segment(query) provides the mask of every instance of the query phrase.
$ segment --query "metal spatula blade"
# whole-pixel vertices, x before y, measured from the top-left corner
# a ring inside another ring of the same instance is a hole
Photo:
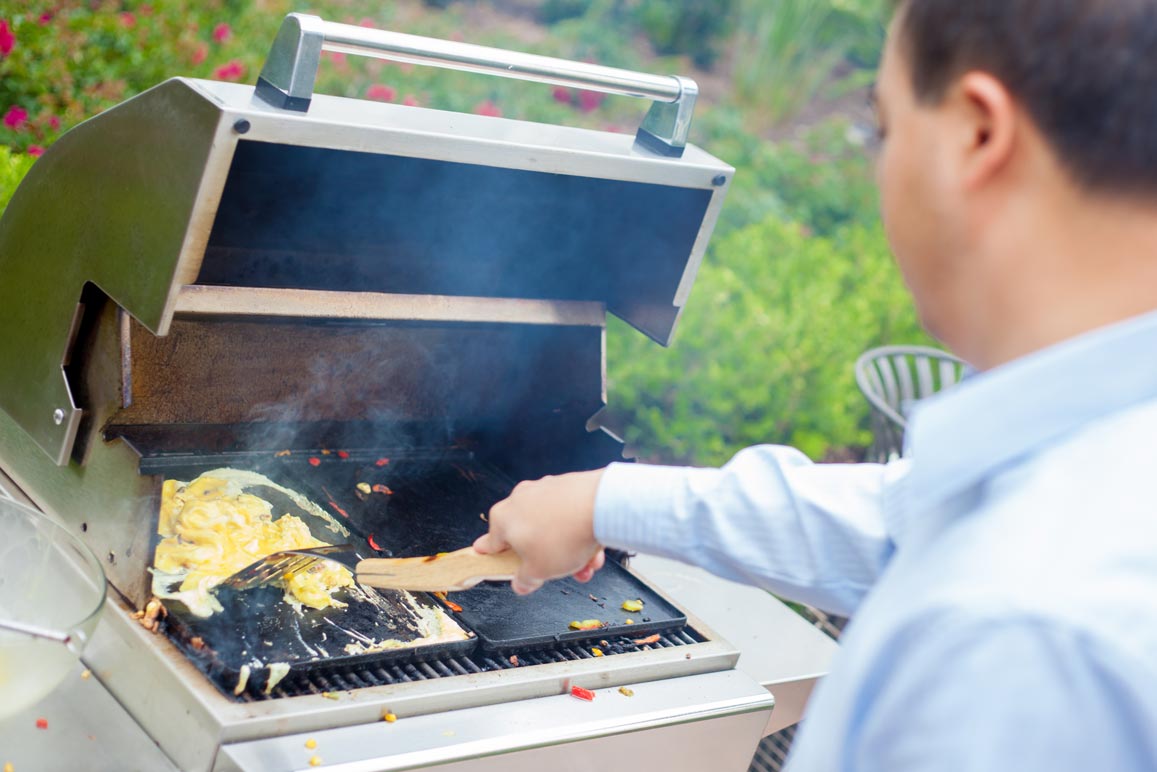
[[[360,559],[352,545],[333,545],[308,549],[280,551],[271,554],[242,569],[225,580],[221,585],[240,591],[256,588],[282,579],[289,575],[306,569],[319,560],[330,560],[339,563],[355,572]]]
[[[470,547],[453,552],[423,557],[384,559],[377,558],[361,559],[351,545],[337,545],[310,549],[285,551],[272,554],[243,569],[224,581],[221,585],[238,590],[246,590],[276,581],[290,574],[304,570],[318,560],[333,560],[352,570],[358,583],[377,588],[419,591],[448,591],[466,589],[484,581],[510,581],[518,571],[521,561],[513,551],[482,555]]]

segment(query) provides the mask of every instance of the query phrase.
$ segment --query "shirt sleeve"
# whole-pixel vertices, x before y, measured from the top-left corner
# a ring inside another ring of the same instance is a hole
[[[988,620],[966,626],[946,620],[897,637],[887,647],[855,704],[842,768],[862,772],[1051,772],[1098,770],[1128,772],[1155,769],[1157,737],[1151,724],[1157,709],[1157,695],[1145,692],[1149,679],[1137,677],[1151,669],[1151,664],[1110,643],[1049,622]]]
[[[728,579],[745,582],[836,614],[850,615],[881,573],[893,549],[885,527],[882,504],[884,486],[907,466],[905,461],[886,465],[816,465],[796,449],[763,445],[742,451],[721,470],[622,464],[611,465],[603,476],[595,503],[595,536],[604,545],[668,557],[699,566]]]

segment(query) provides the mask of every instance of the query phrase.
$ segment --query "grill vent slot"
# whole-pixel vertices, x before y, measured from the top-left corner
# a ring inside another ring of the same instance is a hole
[[[517,654],[519,665],[514,666],[506,655],[490,652],[479,652],[467,657],[452,657],[424,662],[381,664],[309,673],[297,678],[291,673],[268,695],[245,692],[237,700],[243,702],[346,691],[365,687],[390,685],[560,662],[591,659],[590,645],[565,644],[534,651],[524,651]],[[607,656],[636,651],[684,646],[703,642],[705,638],[689,626],[680,630],[662,634],[656,643],[637,645],[628,637],[609,638],[605,650]]]

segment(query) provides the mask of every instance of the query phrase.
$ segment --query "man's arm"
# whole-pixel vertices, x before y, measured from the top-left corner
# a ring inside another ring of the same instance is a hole
[[[858,604],[885,565],[892,549],[883,521],[881,500],[886,480],[902,472],[902,465],[816,465],[791,448],[764,446],[743,451],[721,470],[618,464],[597,472],[561,476],[518,485],[511,497],[491,509],[491,532],[476,543],[481,552],[513,547],[524,560],[523,572],[514,584],[516,591],[530,592],[547,579],[572,574],[584,579],[601,563],[601,544],[671,557],[833,612],[849,614]]]

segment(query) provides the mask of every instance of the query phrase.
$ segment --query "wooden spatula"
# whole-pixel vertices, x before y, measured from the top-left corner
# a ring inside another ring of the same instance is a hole
[[[452,552],[422,557],[384,559],[380,558],[361,559],[351,545],[338,545],[309,549],[285,551],[271,554],[231,576],[221,584],[237,590],[244,590],[270,583],[292,573],[304,570],[318,560],[330,560],[340,563],[350,569],[359,583],[376,588],[421,591],[450,591],[468,589],[483,581],[510,581],[519,569],[522,560],[512,551],[483,555],[468,547]]]

